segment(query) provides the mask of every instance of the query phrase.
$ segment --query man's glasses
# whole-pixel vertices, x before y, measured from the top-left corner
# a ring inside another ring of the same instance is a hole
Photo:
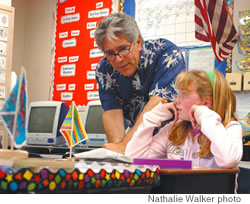
[[[111,51],[104,52],[105,55],[110,62],[113,62],[116,58],[116,56],[125,57],[130,53],[130,48],[131,50],[132,42],[131,45],[128,47],[121,50],[117,53],[115,53]]]

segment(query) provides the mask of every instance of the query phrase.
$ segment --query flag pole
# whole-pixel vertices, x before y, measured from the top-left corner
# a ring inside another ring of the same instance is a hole
[[[11,150],[15,149],[14,148],[14,142],[16,135],[16,130],[17,118],[20,102],[20,95],[22,83],[23,77],[24,69],[25,68],[21,67],[21,72],[20,77],[18,90],[17,97],[16,107],[14,119],[13,131],[13,135],[11,139]]]
[[[70,159],[72,159],[72,151],[73,137],[73,130],[74,116],[74,101],[72,101],[72,106],[71,104],[72,108],[72,119],[71,123],[72,121],[71,126],[71,139],[70,144],[71,142],[70,147]]]

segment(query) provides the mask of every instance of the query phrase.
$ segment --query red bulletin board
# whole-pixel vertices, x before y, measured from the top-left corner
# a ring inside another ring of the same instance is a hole
[[[52,75],[51,96],[52,100],[66,102],[69,106],[73,100],[79,108],[79,106],[85,107],[89,101],[99,99],[98,89],[95,77],[95,69],[96,65],[103,56],[100,50],[98,49],[94,39],[94,31],[99,21],[112,12],[113,2],[112,0],[93,0],[89,1],[77,0],[57,0],[55,12],[56,19],[55,20],[55,41],[54,52],[52,57],[53,61],[52,66]]]

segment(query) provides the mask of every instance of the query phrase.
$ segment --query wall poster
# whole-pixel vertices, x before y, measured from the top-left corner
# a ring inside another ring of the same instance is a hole
[[[52,78],[50,96],[52,100],[66,102],[69,106],[73,100],[80,110],[85,108],[89,101],[99,99],[98,87],[95,78],[95,69],[96,65],[103,56],[103,53],[98,49],[94,39],[94,31],[99,21],[112,12],[115,4],[113,0],[94,0],[90,1],[74,0],[56,0],[55,12],[54,43],[52,58],[52,68],[51,74]]]

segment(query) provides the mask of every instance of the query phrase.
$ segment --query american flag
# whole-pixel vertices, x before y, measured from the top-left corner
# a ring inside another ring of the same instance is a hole
[[[195,0],[195,37],[200,40],[208,42],[210,41],[214,52],[217,59],[220,62],[229,56],[236,43],[239,38],[239,35],[236,30],[233,23],[232,18],[228,12],[226,4],[224,0]]]

